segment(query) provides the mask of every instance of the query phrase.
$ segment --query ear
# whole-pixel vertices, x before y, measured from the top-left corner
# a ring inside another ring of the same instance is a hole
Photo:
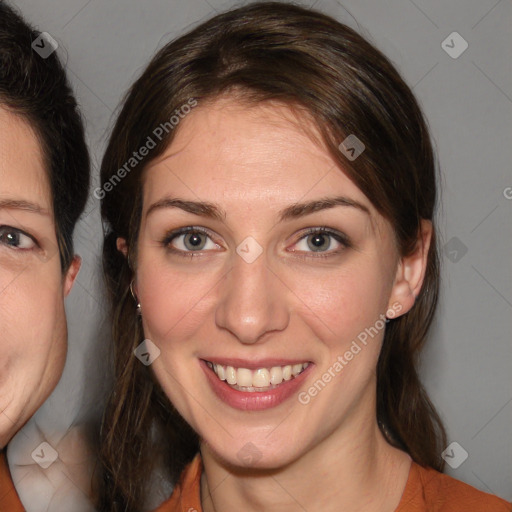
[[[64,296],[67,297],[71,290],[81,267],[81,261],[82,263],[81,256],[75,255],[66,273],[64,281]]]
[[[118,237],[116,241],[116,246],[119,251],[127,258],[128,248],[125,238]]]
[[[406,257],[402,257],[398,265],[394,283],[388,305],[388,312],[394,312],[388,316],[392,318],[408,312],[413,306],[422,286],[427,265],[427,258],[432,236],[432,222],[422,218],[421,225],[421,232],[418,238],[414,252]]]
[[[123,254],[125,258],[128,258],[128,254],[128,246],[126,242],[126,239],[119,237],[118,237],[116,241],[116,246],[118,250],[119,251]],[[132,287],[135,289],[131,292],[137,294],[136,285],[136,284]],[[128,261],[128,265],[130,265],[130,263],[129,258]]]

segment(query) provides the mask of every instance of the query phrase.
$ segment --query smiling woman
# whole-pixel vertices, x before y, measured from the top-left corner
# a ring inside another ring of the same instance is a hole
[[[104,245],[104,266],[112,302],[116,381],[103,421],[102,454],[105,476],[99,506],[104,511],[137,511],[147,509],[152,470],[161,465],[176,488],[158,511],[298,510],[351,511],[428,511],[435,500],[440,510],[509,511],[507,503],[443,475],[444,428],[419,380],[415,363],[436,309],[439,277],[435,222],[436,167],[427,127],[413,94],[387,59],[353,30],[318,12],[280,3],[257,3],[219,15],[161,49],[127,94],[102,161],[101,182],[107,184],[132,154],[173,111],[193,98],[198,105],[152,149],[151,158],[139,164],[102,201],[102,214],[108,227]]]
[[[12,482],[5,455],[5,448],[16,432],[24,425],[53,390],[60,378],[66,357],[67,333],[64,299],[69,293],[80,267],[80,258],[74,255],[72,237],[75,224],[85,205],[89,181],[89,162],[82,121],[63,69],[55,54],[44,59],[32,50],[32,42],[39,36],[17,13],[0,0],[0,323],[1,327],[0,342],[2,354],[0,365],[0,510],[16,511],[23,509]]]

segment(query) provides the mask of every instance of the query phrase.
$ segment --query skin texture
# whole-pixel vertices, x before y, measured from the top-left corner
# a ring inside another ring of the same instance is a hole
[[[235,357],[250,361],[266,358],[288,358],[314,364],[301,390],[307,390],[350,348],[352,340],[394,306],[402,315],[411,308],[422,284],[430,236],[430,223],[425,222],[417,251],[409,258],[400,258],[395,246],[392,227],[332,160],[326,150],[304,131],[306,119],[301,120],[287,107],[274,104],[251,106],[220,98],[212,104],[199,105],[180,124],[176,137],[164,154],[147,167],[144,180],[142,221],[138,243],[135,291],[141,305],[145,337],[153,341],[162,351],[151,367],[169,398],[202,439],[201,451],[205,468],[201,483],[204,510],[298,510],[298,503],[307,510],[335,511],[342,502],[346,511],[392,511],[398,505],[410,468],[411,457],[387,444],[378,429],[375,412],[376,369],[384,328],[307,404],[300,403],[296,394],[276,407],[261,411],[240,411],[225,404],[213,393],[199,364],[200,359]],[[338,206],[286,221],[279,220],[279,212],[292,204],[341,195],[365,206],[370,214],[353,207]],[[222,220],[207,218],[175,208],[158,208],[147,214],[152,205],[168,197],[216,203],[227,213]],[[171,253],[170,248],[185,251],[187,236],[179,236],[165,245],[169,231],[188,226],[200,226],[211,232],[200,251],[192,257]],[[323,226],[344,234],[351,240],[348,247],[327,236],[323,252],[315,252],[303,230]],[[247,236],[253,237],[264,251],[253,263],[246,263],[235,250]],[[250,441],[257,452],[248,467],[240,459]],[[126,254],[126,242],[119,238],[117,247]]]
[[[49,395],[56,385],[61,375],[66,356],[67,330],[63,298],[68,295],[80,267],[80,257],[75,257],[70,267],[63,276],[61,269],[52,208],[51,193],[47,173],[44,168],[40,145],[33,131],[25,120],[0,107],[0,323],[2,327],[0,337],[2,356],[0,363],[0,447],[4,447],[16,432],[22,427]],[[32,207],[21,207],[19,201],[30,203]],[[39,207],[39,213],[32,210]]]

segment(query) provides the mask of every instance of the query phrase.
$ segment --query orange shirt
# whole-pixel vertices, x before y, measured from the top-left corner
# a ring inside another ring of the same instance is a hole
[[[26,512],[20,501],[12,480],[7,463],[4,451],[0,451],[0,512]]]
[[[412,461],[407,483],[399,504],[394,512],[512,512],[512,504],[500,498],[480,491],[469,485],[430,468],[424,468]],[[159,507],[155,512],[202,512],[200,497],[200,479],[202,471],[202,463],[199,453],[185,469],[181,476],[180,481],[175,487],[172,496]]]

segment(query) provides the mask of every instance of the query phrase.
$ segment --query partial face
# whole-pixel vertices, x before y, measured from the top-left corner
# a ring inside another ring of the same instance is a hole
[[[63,297],[70,289],[72,268],[66,277],[62,276],[56,238],[49,183],[43,164],[40,147],[34,133],[25,121],[0,107],[0,343],[2,355],[0,359],[0,447],[4,447],[15,432],[19,430],[52,391],[61,375],[66,353],[66,327]]]
[[[390,225],[379,215],[364,194],[340,170],[325,150],[314,143],[303,131],[287,107],[264,105],[250,107],[221,100],[210,106],[199,106],[182,121],[176,138],[164,155],[146,169],[135,289],[141,305],[145,336],[162,351],[151,367],[171,401],[218,457],[233,464],[244,465],[249,460],[262,467],[276,467],[294,460],[345,428],[356,428],[365,421],[375,421],[375,371],[384,331],[386,312],[390,318],[405,313],[406,305],[397,301],[401,268]]]

